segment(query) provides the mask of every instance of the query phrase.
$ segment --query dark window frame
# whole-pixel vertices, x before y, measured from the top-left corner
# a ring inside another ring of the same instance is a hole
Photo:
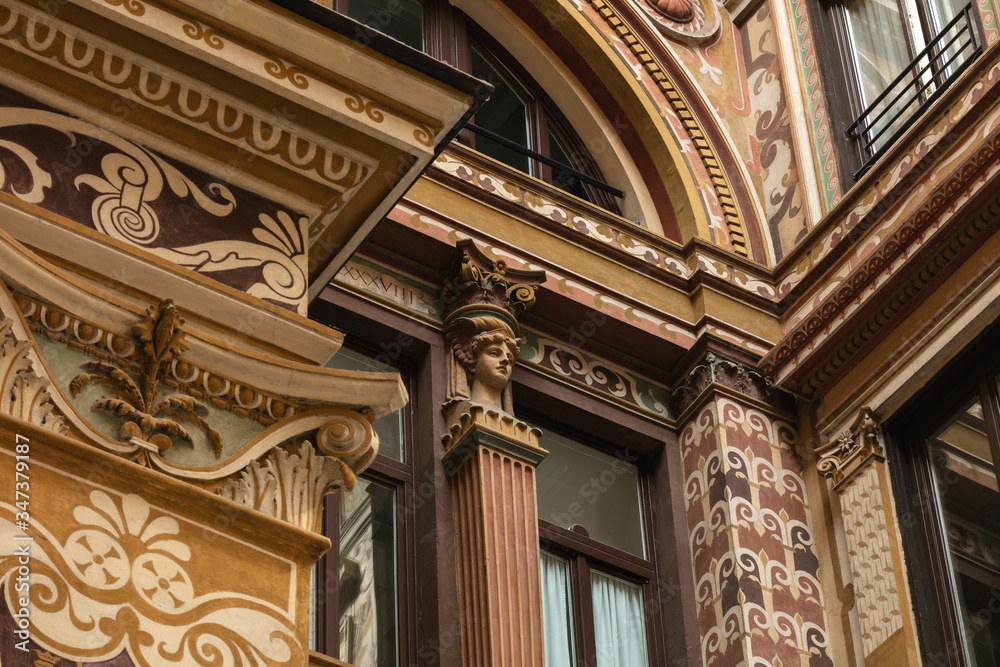
[[[666,656],[660,641],[663,635],[657,618],[663,607],[658,584],[660,578],[653,532],[655,495],[653,494],[647,457],[626,445],[612,447],[609,443],[544,414],[518,407],[519,418],[538,425],[543,431],[549,429],[579,444],[613,457],[625,450],[639,459],[633,464],[637,467],[645,558],[632,554],[551,522],[539,516],[540,550],[566,559],[570,566],[569,583],[573,624],[574,655],[577,667],[594,667],[597,651],[590,571],[595,569],[640,586],[642,591],[647,653],[650,667],[666,664]]]
[[[991,326],[953,360],[886,424],[887,457],[896,500],[897,519],[907,560],[908,578],[914,608],[920,610],[916,617],[922,654],[934,664],[952,667],[970,667],[962,651],[964,631],[956,594],[949,571],[952,566],[947,537],[943,532],[928,439],[974,398],[979,398],[983,410],[995,472],[1000,480],[1000,395],[995,379],[1000,373],[1000,322]]]
[[[571,161],[569,166],[601,182],[608,183],[593,157],[572,126],[545,91],[508,51],[484,29],[461,11],[453,7],[445,0],[419,0],[423,6],[425,52],[470,74],[472,70],[471,52],[473,47],[479,50],[525,100],[528,106],[528,149],[551,158],[548,134],[551,130],[562,145]],[[577,181],[591,203],[617,215],[621,214],[619,203],[612,194],[588,184]],[[525,173],[561,190],[553,181],[553,168],[530,159],[527,173],[505,165],[504,167],[520,173]],[[471,130],[463,129],[455,140],[475,150],[476,137]],[[332,10],[348,15],[349,0],[332,0]]]
[[[411,401],[402,411],[402,462],[379,453],[359,477],[393,489],[395,505],[396,642],[397,664],[401,667],[412,664],[416,640],[411,621],[415,616],[416,595],[414,573],[408,565],[415,557],[415,521],[409,520],[414,501],[414,418]],[[317,562],[316,591],[320,595],[316,610],[316,652],[341,660],[340,651],[340,544],[339,525],[341,496],[339,492],[325,496],[321,533],[331,540],[331,547]],[[393,365],[400,374],[411,397],[414,388],[416,369],[408,358],[393,359]],[[375,345],[365,341],[352,340],[343,347],[376,358],[379,352]],[[321,591],[329,593],[324,601]]]
[[[810,0],[808,7],[815,23],[815,34],[826,35],[830,38],[815,41],[819,56],[821,75],[830,122],[834,137],[833,143],[846,192],[864,174],[858,174],[864,162],[859,141],[846,136],[846,131],[862,113],[866,107],[861,94],[862,84],[854,61],[845,0]],[[913,61],[919,50],[914,31],[918,28],[924,44],[930,44],[936,35],[929,0],[916,0],[918,26],[906,19],[908,6],[903,0],[894,0],[900,8],[909,63]],[[978,11],[973,3],[974,27],[982,44],[983,31]],[[933,77],[940,83],[942,76],[937,71]]]

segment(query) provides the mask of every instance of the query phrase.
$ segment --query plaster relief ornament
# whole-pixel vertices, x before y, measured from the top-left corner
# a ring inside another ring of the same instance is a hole
[[[715,36],[721,24],[721,17],[715,0],[632,0],[665,36],[693,45],[703,42]]]
[[[457,244],[458,253],[451,272],[452,278],[446,279],[441,300],[449,304],[444,323],[447,338],[453,350],[448,407],[456,402],[467,401],[495,410],[512,414],[512,402],[508,388],[512,372],[519,355],[520,341],[516,313],[533,305],[538,286],[544,279],[544,272],[509,269],[505,261],[487,257],[468,239]]]
[[[119,437],[149,451],[162,452],[170,448],[173,436],[194,445],[194,440],[180,420],[187,420],[202,430],[213,447],[216,458],[222,457],[222,439],[220,433],[199,416],[208,412],[206,406],[194,397],[182,393],[159,390],[159,386],[172,361],[188,349],[184,324],[171,298],[147,309],[145,316],[131,328],[139,344],[140,367],[137,380],[125,369],[104,361],[87,362],[81,367],[91,372],[79,374],[70,382],[69,390],[75,398],[85,386],[92,383],[112,386],[113,390],[93,403],[91,409],[111,412],[114,416],[125,420],[119,428]]]

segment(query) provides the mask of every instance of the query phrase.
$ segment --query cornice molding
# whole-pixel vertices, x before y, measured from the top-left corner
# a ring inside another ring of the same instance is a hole
[[[17,271],[18,279],[30,281],[37,296],[15,300],[5,285],[0,285],[0,315],[11,350],[8,379],[30,388],[31,406],[24,408],[18,403],[2,405],[7,412],[71,434],[90,445],[196,485],[212,486],[282,444],[302,437],[314,437],[321,451],[344,462],[357,474],[374,458],[379,442],[370,424],[378,417],[402,407],[408,398],[398,375],[349,372],[295,364],[245,348],[238,340],[207,337],[203,331],[189,331],[178,310],[167,302],[137,313],[113,296],[67,280],[58,269],[41,267],[36,257],[0,232],[0,248],[11,261],[0,265],[0,277],[4,283],[11,281],[7,271]],[[191,438],[182,421],[205,429],[216,456],[199,465],[182,465],[163,455],[171,444]],[[32,328],[22,311],[22,304],[37,322],[46,299],[64,303],[60,308],[45,310],[45,330],[62,330],[56,339],[86,353],[47,359],[32,335]],[[206,394],[241,419],[250,420],[250,412],[277,397],[266,409],[268,428],[245,431],[222,428],[197,397]],[[90,384],[97,385],[87,400],[97,400],[94,406],[112,411],[110,420],[90,421],[71,396]],[[45,271],[45,279],[31,280],[33,272]],[[80,359],[89,374],[78,377]],[[282,392],[261,385],[278,382]],[[199,385],[193,396],[185,390],[192,384]],[[88,313],[87,319],[74,315],[73,310]],[[110,384],[111,392],[100,390]]]
[[[947,224],[940,224],[940,213],[955,207],[955,198],[964,193],[963,182],[985,179],[987,170],[1000,164],[1000,137],[996,137],[975,154],[978,160],[941,186],[938,193],[915,215],[909,218],[824,300],[814,308],[808,318],[784,337],[762,361],[761,367],[795,390],[810,396],[845,367],[861,349],[891,325],[902,311],[924,296],[926,288],[942,275],[947,274],[967,249],[981,243],[1000,216],[1000,195],[993,194],[973,212],[953,216]],[[849,331],[849,335],[831,336],[832,330]]]
[[[782,302],[790,307],[827,274],[833,265],[847,255],[842,248],[856,243],[902,198],[913,195],[912,186],[941,163],[942,156],[975,124],[983,120],[1000,95],[1000,46],[994,45],[983,54],[934,104],[855,186],[847,190],[835,205],[798,245],[775,266],[775,286]],[[976,161],[969,151],[962,162]],[[964,164],[960,164],[951,170],[957,174],[963,170]]]

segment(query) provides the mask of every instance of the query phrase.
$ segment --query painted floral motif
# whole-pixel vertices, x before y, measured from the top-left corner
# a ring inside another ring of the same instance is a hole
[[[192,578],[198,573],[188,541],[190,525],[164,513],[137,494],[119,495],[96,489],[71,514],[78,527],[62,542],[41,519],[33,521],[32,530],[45,538],[33,544],[32,638],[75,664],[101,663],[115,658],[117,664],[133,664],[139,667],[217,667],[222,664],[246,667],[297,667],[307,661],[291,611],[240,593],[222,590],[198,594],[196,588],[213,588],[215,582]],[[17,572],[17,557],[0,556],[0,584]],[[11,521],[0,517],[0,540],[8,541],[19,531]]]
[[[94,491],[90,494],[91,506],[76,507],[72,514],[81,528],[69,536],[66,545],[67,560],[74,573],[90,586],[104,590],[119,589],[131,583],[140,596],[159,609],[170,612],[179,611],[194,599],[190,578],[178,561],[188,561],[191,557],[189,546],[175,539],[180,527],[174,518],[163,516],[151,520],[149,504],[138,495],[128,495],[122,498],[121,508],[103,491]]]

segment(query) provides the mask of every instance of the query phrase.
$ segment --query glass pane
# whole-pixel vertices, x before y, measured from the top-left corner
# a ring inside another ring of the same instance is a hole
[[[581,530],[591,538],[641,557],[645,555],[641,510],[638,471],[633,462],[637,458],[623,448],[614,456],[603,453],[543,428],[541,446],[550,452],[537,469],[537,488],[539,517],[568,529]]]
[[[863,105],[867,108],[911,62],[903,20],[896,0],[850,0],[846,5],[855,61],[855,68],[860,82]],[[890,105],[899,89],[895,88],[871,118],[873,122],[872,138],[886,127],[874,144],[876,148],[884,144],[903,120],[893,123],[891,119],[899,114],[915,110],[905,108],[906,101],[911,95],[904,95],[902,102]],[[875,120],[875,116],[892,105],[880,122]]]
[[[552,168],[552,181],[555,186],[571,194],[589,202],[593,201],[588,190],[583,183],[568,172]],[[554,133],[550,129],[548,136],[550,158],[580,171],[577,163],[572,159]]]
[[[318,591],[317,586],[319,567],[319,563],[315,563],[311,569],[311,574],[309,604],[309,634],[308,643],[309,649],[314,651],[318,648],[317,636],[319,631],[318,626]]]
[[[572,610],[569,583],[569,561],[542,551],[541,556],[541,576],[545,663],[546,667],[574,667],[574,649],[572,641]]]
[[[348,0],[348,17],[364,24],[373,29],[384,33],[418,50],[424,50],[424,37],[423,6],[419,0]]]
[[[403,432],[402,411],[397,411],[375,421],[373,427],[379,438],[379,454],[389,457],[398,461],[404,461],[402,444]],[[396,368],[355,351],[342,347],[325,366],[337,369],[370,372],[399,372]]]
[[[642,667],[648,665],[647,647],[641,586],[595,571],[591,574],[594,615],[597,667]]]
[[[359,478],[353,491],[342,493],[340,507],[340,659],[359,667],[389,667],[397,665],[397,625],[395,539],[395,506],[393,489]]]
[[[526,104],[502,75],[477,49],[472,48],[472,74],[477,78],[485,80],[496,87],[490,98],[475,115],[474,124],[500,135],[522,146],[528,147],[528,113]],[[502,146],[497,142],[478,135],[475,140],[476,150],[523,172],[529,173],[529,161],[527,156],[515,150]]]
[[[993,612],[1000,603],[1000,495],[981,403],[977,398],[956,415],[930,442],[935,478],[952,565],[953,581],[964,626],[969,662],[975,667],[1000,667],[1000,614]]]

